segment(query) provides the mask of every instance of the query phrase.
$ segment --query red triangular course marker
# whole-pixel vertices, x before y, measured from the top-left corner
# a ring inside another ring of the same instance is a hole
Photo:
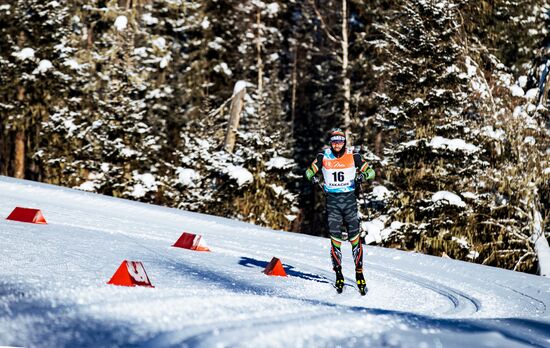
[[[266,266],[263,272],[264,273],[271,276],[282,276],[286,277],[287,275],[282,265],[281,261],[277,258],[273,257],[269,264]]]
[[[202,236],[184,232],[176,242],[171,246],[198,251],[210,251],[210,250],[203,239]]]
[[[39,209],[16,207],[6,219],[15,221],[31,223],[40,224],[47,224],[47,223],[42,213]]]
[[[147,275],[143,266],[142,262],[138,261],[130,261],[124,260],[119,267],[107,284],[117,285],[122,286],[128,286],[132,287],[137,286],[153,287]]]

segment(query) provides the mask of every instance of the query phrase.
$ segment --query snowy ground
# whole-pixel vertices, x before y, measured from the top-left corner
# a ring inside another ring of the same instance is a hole
[[[230,220],[112,198],[0,176],[0,345],[53,347],[70,346],[207,347],[347,347],[550,347],[550,279],[446,259],[367,246],[365,250],[365,270],[369,292],[364,298],[355,290],[350,245],[344,248],[344,271],[348,285],[340,296],[334,291],[327,239],[265,229]],[[106,284],[124,259],[142,261],[155,288],[114,286]],[[40,208],[49,224],[37,225],[5,220],[15,206]],[[198,252],[170,247],[184,231],[203,235],[212,252]],[[274,255],[282,260],[290,277],[270,277],[261,272]]]

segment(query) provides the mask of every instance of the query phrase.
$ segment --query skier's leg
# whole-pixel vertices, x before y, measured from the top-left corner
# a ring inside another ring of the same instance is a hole
[[[362,272],[363,264],[363,258],[362,245],[360,235],[358,232],[350,241],[352,245],[352,253],[353,255],[356,272],[360,271],[361,272]]]
[[[346,197],[346,203],[343,211],[344,213],[344,219],[349,227],[350,242],[352,246],[352,251],[355,267],[357,285],[361,295],[365,295],[366,284],[363,273],[363,255],[362,244],[360,236],[360,232],[356,197],[354,192]]]
[[[349,192],[351,193],[343,194],[341,204],[341,209],[343,216],[345,225],[347,226],[349,237],[350,242],[354,240],[360,233],[358,211],[356,197],[354,192]]]
[[[363,259],[362,244],[360,235],[359,233],[351,239],[350,242],[352,245],[352,251],[354,259],[356,275],[356,279],[357,285],[362,296],[366,294],[365,287],[366,289],[366,282],[364,278],[363,271]]]
[[[342,262],[341,246],[342,242],[340,229],[342,225],[343,218],[340,207],[338,194],[332,194],[328,193],[326,203],[326,213],[327,225],[331,239],[331,259],[336,276],[335,286],[338,293],[342,292],[344,285],[344,278],[342,273],[341,260]]]
[[[331,236],[331,258],[336,277],[335,282],[335,286],[338,293],[342,292],[344,285],[344,278],[342,272],[341,261],[342,257],[341,250],[341,245],[342,241],[336,238]]]
[[[343,222],[342,203],[341,194],[327,193],[326,200],[326,221],[330,236],[342,241],[341,229]]]
[[[341,259],[342,261],[341,245],[342,241],[332,236],[331,237],[331,258],[334,271],[338,268],[342,269],[341,268]]]

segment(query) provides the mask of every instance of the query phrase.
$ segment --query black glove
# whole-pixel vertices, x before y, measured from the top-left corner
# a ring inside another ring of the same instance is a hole
[[[362,173],[358,175],[355,180],[356,180],[357,184],[361,185],[360,184],[365,180],[365,175]]]
[[[318,177],[314,176],[313,176],[311,180],[312,184],[318,184],[320,181]]]

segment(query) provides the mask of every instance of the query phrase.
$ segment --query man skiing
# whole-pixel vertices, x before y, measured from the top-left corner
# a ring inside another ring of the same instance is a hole
[[[374,171],[362,157],[359,153],[353,153],[353,147],[347,147],[345,133],[337,127],[330,132],[330,147],[321,152],[306,171],[306,178],[313,183],[318,183],[317,174],[321,169],[324,181],[323,186],[326,198],[326,216],[331,242],[331,258],[336,277],[335,287],[338,293],[342,292],[344,285],[344,278],[342,272],[342,260],[341,245],[344,240],[349,240],[352,246],[352,250],[355,266],[357,285],[361,294],[365,295],[366,283],[363,274],[362,262],[363,257],[360,233],[357,204],[355,191],[356,185],[360,185],[363,180],[373,179],[375,175]],[[347,231],[342,232],[341,227],[347,227]]]

